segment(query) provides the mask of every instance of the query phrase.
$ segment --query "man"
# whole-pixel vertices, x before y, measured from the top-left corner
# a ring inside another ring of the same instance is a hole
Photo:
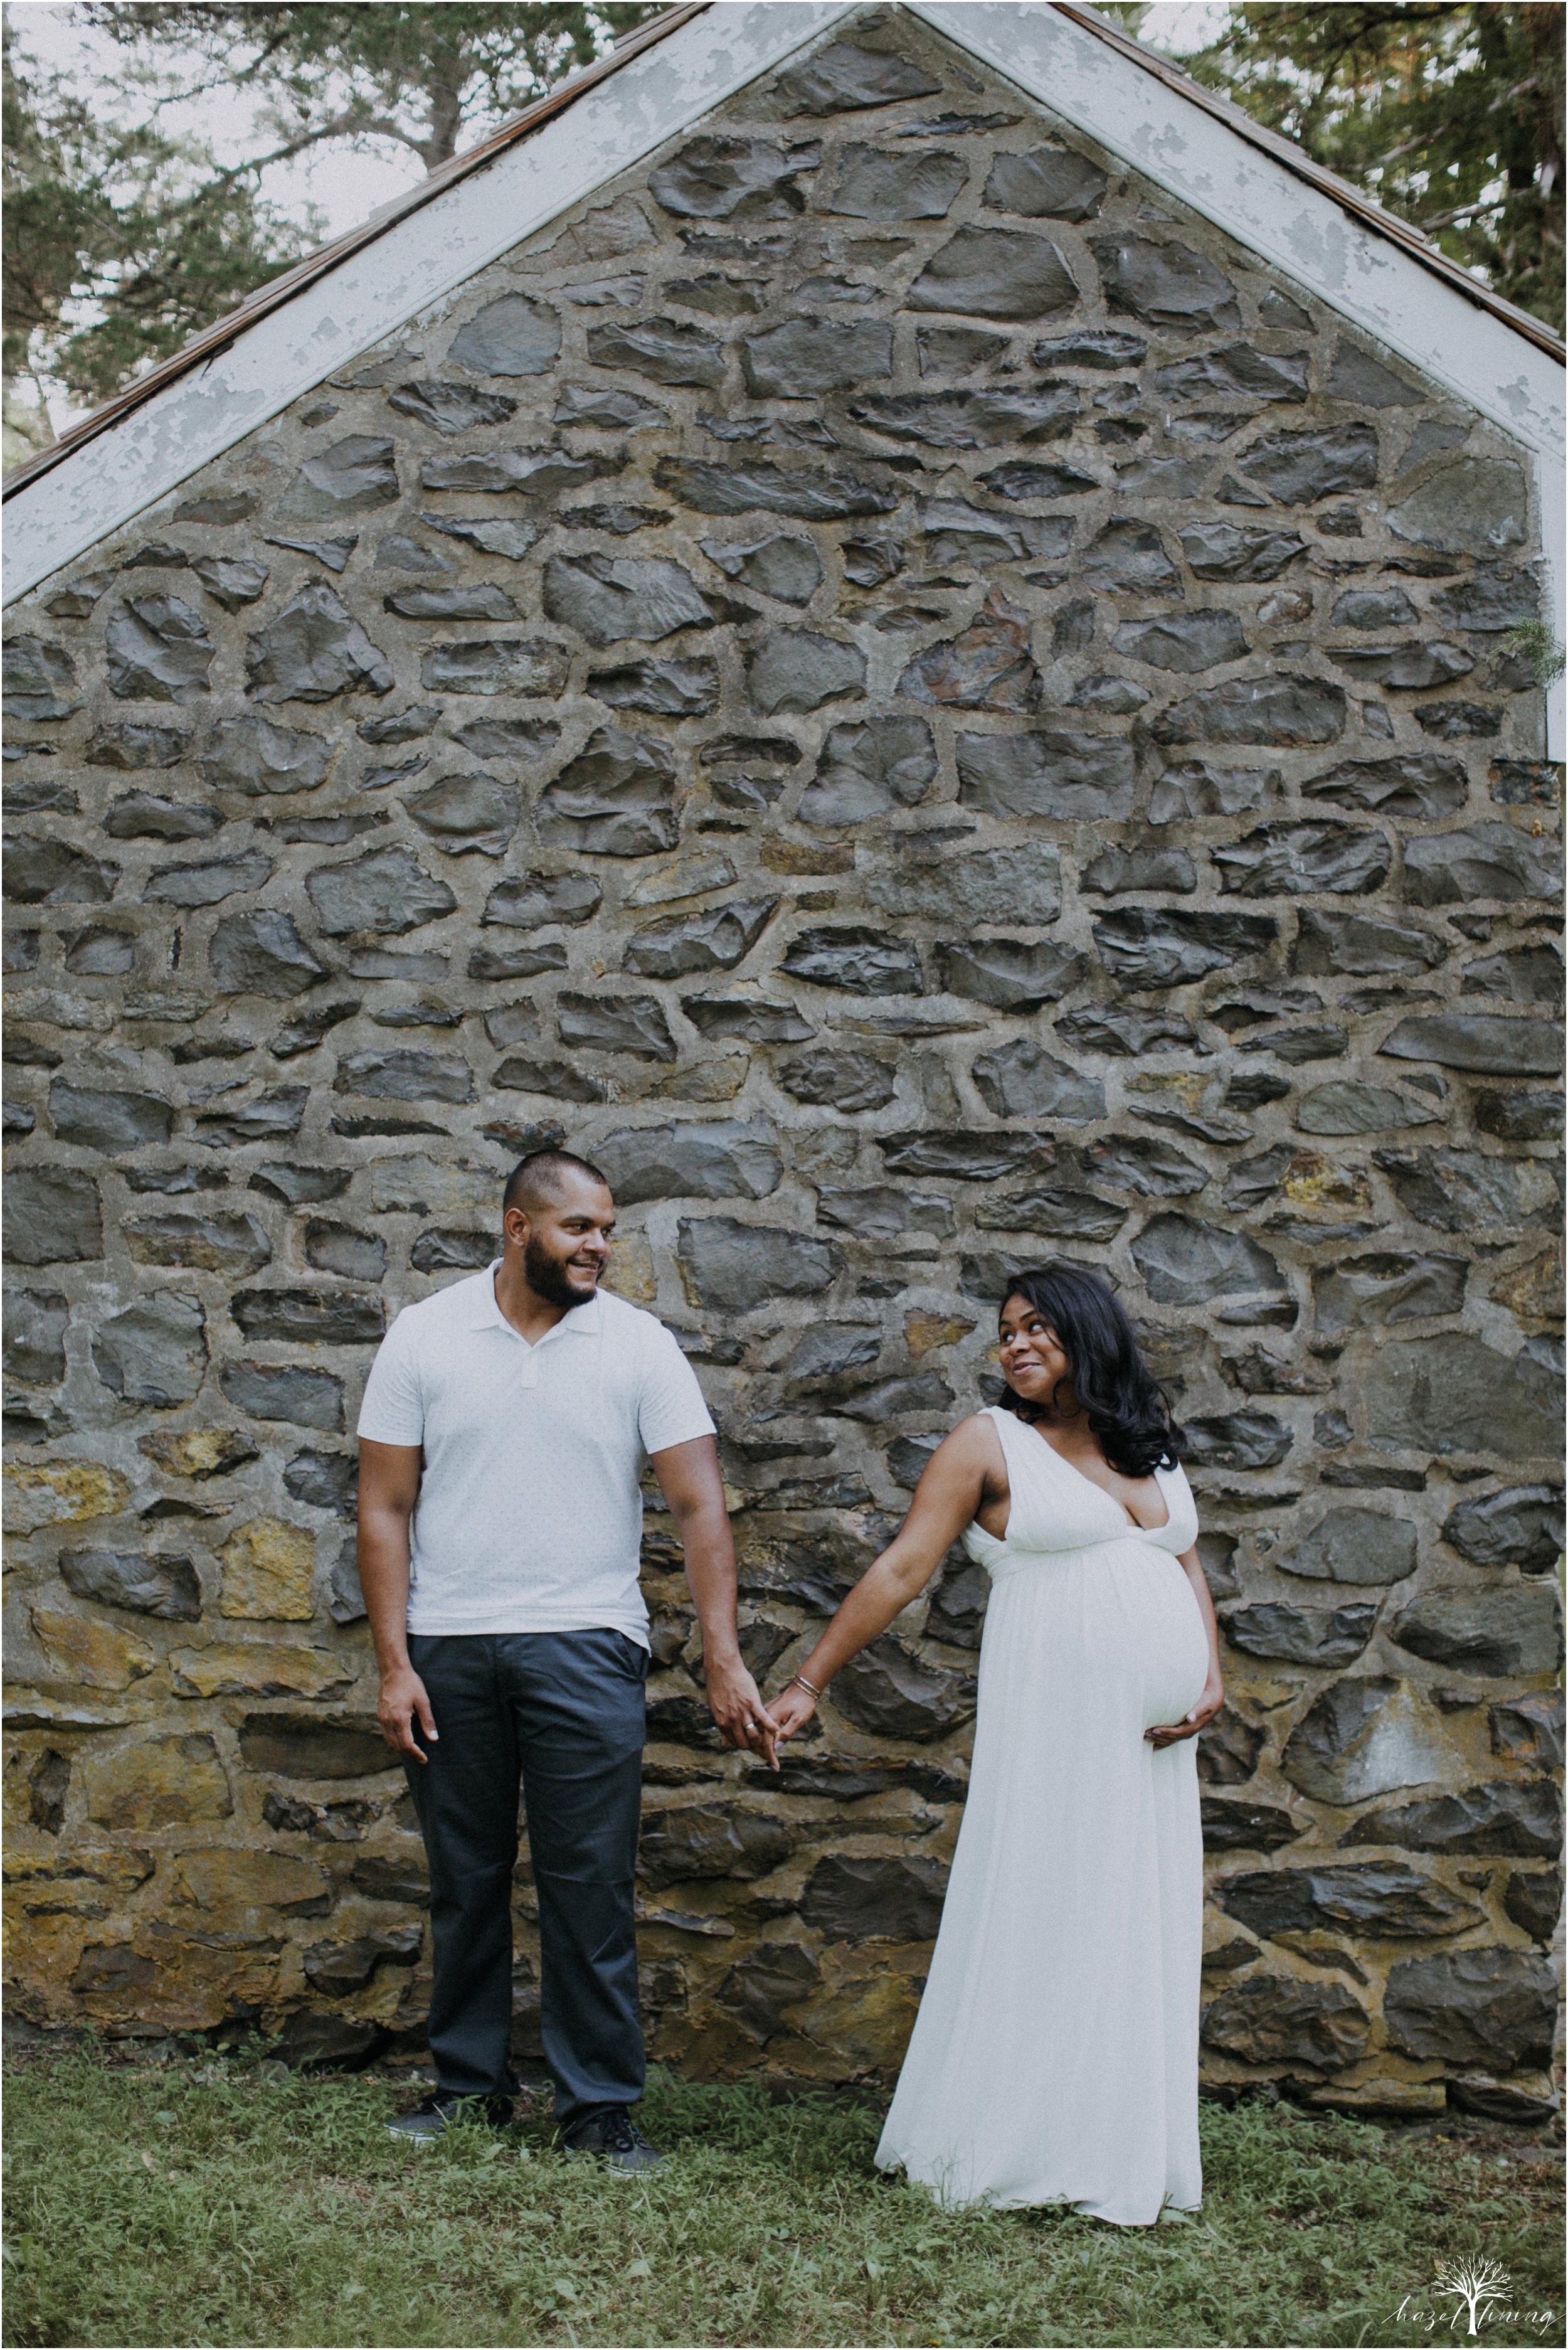
[[[774,1757],[774,1731],[737,1647],[735,1565],[711,1421],[691,1369],[659,1321],[601,1290],[616,1216],[601,1173],[575,1154],[545,1149],[515,1167],[504,1191],[504,1253],[489,1268],[401,1311],[376,1357],[360,1414],[358,1563],[380,1675],[379,1723],[407,1771],[429,1861],[435,1969],[429,2029],[439,2087],[394,2133],[425,2141],[465,2112],[503,2124],[511,2115],[512,1890],[521,1783],[540,1914],[543,2043],[564,2143],[627,2172],[661,2159],[629,2118],[645,2080],[637,1984],[633,1889],[649,1651],[646,1611],[639,1586],[642,1465],[649,1460],[679,1528],[701,1629],[708,1700],[725,1743]]]

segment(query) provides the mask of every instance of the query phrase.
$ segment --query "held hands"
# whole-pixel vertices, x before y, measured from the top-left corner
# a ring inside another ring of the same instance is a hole
[[[426,1762],[428,1757],[414,1738],[415,1722],[428,1742],[434,1743],[440,1739],[424,1685],[410,1665],[383,1673],[378,1701],[378,1718],[384,1740],[395,1752]]]
[[[775,1752],[775,1730],[772,1713],[764,1708],[754,1680],[737,1653],[733,1658],[704,1664],[708,1700],[714,1721],[725,1745],[761,1754],[774,1771],[778,1766]]]
[[[815,1712],[816,1700],[796,1682],[793,1682],[773,1700],[767,1709],[780,1746],[798,1733]]]
[[[1179,1724],[1151,1726],[1143,1734],[1159,1750],[1178,1741],[1197,1736],[1215,1717],[1223,1704],[1225,1693],[1222,1681],[1218,1672],[1211,1670],[1198,1703]]]

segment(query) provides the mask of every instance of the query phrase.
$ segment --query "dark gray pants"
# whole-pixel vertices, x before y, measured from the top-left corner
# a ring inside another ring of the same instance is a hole
[[[568,2126],[598,2107],[627,2105],[640,2096],[646,2074],[637,1984],[633,1881],[639,1814],[648,1653],[620,1631],[598,1628],[560,1633],[410,1637],[410,1663],[426,1686],[440,1738],[427,1746],[429,1762],[405,1764],[430,1865],[434,1969],[429,2034],[441,2094],[507,2095],[518,2086],[510,2061],[513,1947],[511,1904],[522,1786],[541,1929],[542,2039],[560,2124]]]

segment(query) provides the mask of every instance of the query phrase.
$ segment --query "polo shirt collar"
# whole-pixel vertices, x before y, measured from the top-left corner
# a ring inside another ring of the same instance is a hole
[[[494,1291],[494,1278],[504,1261],[497,1257],[473,1283],[473,1309],[467,1326],[475,1329],[498,1328],[513,1337],[521,1339],[521,1336],[507,1320],[499,1306]],[[571,1309],[535,1345],[542,1345],[560,1332],[583,1336],[597,1336],[601,1328],[602,1312],[601,1298],[597,1294],[587,1304]]]

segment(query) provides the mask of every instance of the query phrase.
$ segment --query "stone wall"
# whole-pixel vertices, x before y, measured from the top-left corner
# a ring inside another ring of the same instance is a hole
[[[390,1314],[489,1258],[508,1166],[558,1136],[609,1170],[625,1215],[617,1286],[678,1330],[722,1425],[753,1667],[776,1688],[892,1527],[937,1436],[996,1391],[992,1317],[1009,1271],[1060,1251],[1103,1268],[1129,1304],[1188,1427],[1231,1695],[1200,1756],[1213,1884],[1205,2063],[1219,2092],[1263,2077],[1346,2106],[1539,2111],[1552,2020],[1558,1403],[1557,776],[1541,763],[1540,700],[1507,635],[1538,609],[1529,479],[1517,450],[1206,226],[895,13],[875,16],[524,245],[9,614],[9,1427],[13,2001],[25,2016],[139,2034],[258,2023],[304,2051],[417,2048],[428,1981],[421,1846],[374,1728],[372,1665],[352,1565],[352,1430],[361,1379]],[[710,2076],[888,2077],[912,2018],[960,1815],[985,1587],[962,1559],[851,1669],[777,1782],[715,1749],[670,1522],[650,1513],[646,1572],[656,1654],[642,1862],[646,1996],[655,2053]],[[520,1885],[519,2046],[533,2032],[532,1894]]]

